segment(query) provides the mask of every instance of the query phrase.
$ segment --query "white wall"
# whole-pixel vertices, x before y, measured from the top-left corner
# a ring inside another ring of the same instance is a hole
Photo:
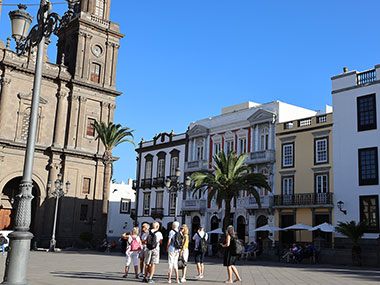
[[[111,240],[116,240],[120,237],[122,233],[132,230],[134,222],[131,218],[130,214],[120,213],[121,198],[131,199],[131,209],[135,209],[135,190],[132,189],[132,181],[131,177],[126,185],[123,181],[119,184],[115,184],[111,183],[110,187],[109,208],[108,216],[107,221],[107,237]]]
[[[334,173],[334,202],[343,201],[345,210],[347,210],[347,215],[345,215],[335,207],[335,225],[340,221],[360,221],[360,215],[359,196],[366,195],[379,195],[379,185],[363,186],[359,186],[358,161],[358,149],[370,147],[380,147],[380,139],[379,132],[380,122],[379,118],[380,104],[380,84],[376,84],[368,86],[353,89],[338,93],[332,95],[333,99],[333,151]],[[361,131],[357,132],[357,97],[370,94],[377,93],[376,101],[377,105],[377,130]],[[364,238],[377,238],[379,234],[365,234]]]

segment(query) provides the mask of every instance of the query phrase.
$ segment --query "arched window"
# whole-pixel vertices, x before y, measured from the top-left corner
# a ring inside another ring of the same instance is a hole
[[[90,78],[92,82],[99,83],[100,83],[100,79],[101,65],[96,63],[92,63],[91,68],[91,78]]]

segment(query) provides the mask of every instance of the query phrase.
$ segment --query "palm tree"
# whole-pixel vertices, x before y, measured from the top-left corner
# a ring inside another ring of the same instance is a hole
[[[94,125],[93,125],[97,133],[97,138],[95,139],[100,139],[105,147],[105,150],[103,158],[103,162],[105,166],[104,178],[103,195],[103,203],[102,210],[103,214],[108,214],[108,202],[110,187],[110,183],[112,176],[112,164],[114,160],[112,153],[112,150],[117,146],[125,142],[129,142],[135,146],[133,139],[133,130],[127,127],[123,127],[119,124],[114,124],[112,121],[107,124],[101,121],[102,122],[95,121]]]
[[[214,197],[220,208],[224,200],[225,204],[225,216],[223,226],[224,230],[230,223],[231,201],[239,197],[239,192],[243,190],[254,196],[260,208],[261,206],[260,196],[257,190],[257,187],[262,187],[271,190],[264,175],[259,173],[250,173],[250,169],[244,162],[248,154],[243,154],[238,157],[235,152],[231,152],[227,157],[223,151],[213,157],[215,162],[212,166],[213,170],[212,172],[197,172],[192,174],[191,178],[194,183],[194,192],[201,191],[205,192],[208,188],[210,190],[208,194],[208,202],[210,203]]]
[[[354,265],[361,265],[361,249],[359,243],[360,238],[363,236],[366,231],[367,227],[365,223],[361,222],[357,223],[354,221],[350,221],[352,222],[339,222],[337,226],[335,227],[335,231],[342,234],[343,235],[347,236],[353,243],[352,250],[352,261]]]

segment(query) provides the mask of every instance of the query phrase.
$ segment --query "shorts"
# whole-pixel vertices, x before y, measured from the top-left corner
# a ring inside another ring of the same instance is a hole
[[[151,265],[152,264],[159,264],[160,253],[158,248],[151,250],[146,250],[145,254],[144,263],[145,264]]]
[[[169,270],[172,269],[178,269],[178,262],[179,254],[179,250],[175,250],[173,251],[169,251],[168,254],[168,260]]]
[[[205,253],[203,253],[200,251],[195,251],[195,263],[204,263],[204,259]]]
[[[126,266],[130,266],[132,260],[133,260],[133,264],[134,266],[138,266],[139,262],[138,260],[139,252],[137,251],[133,251],[132,253],[132,251],[126,254]]]
[[[185,249],[182,254],[183,258],[186,263],[188,262],[189,254],[189,249]]]

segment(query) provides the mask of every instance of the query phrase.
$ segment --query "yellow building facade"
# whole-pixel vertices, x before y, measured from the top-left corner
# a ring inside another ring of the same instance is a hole
[[[310,226],[315,226],[325,222],[333,224],[333,209],[334,205],[333,194],[332,136],[332,113],[325,114],[299,120],[290,121],[276,125],[276,167],[275,184],[276,194],[274,198],[275,220],[276,226],[283,228],[300,223]],[[275,239],[284,245],[289,245],[295,242],[313,242],[329,248],[332,244],[332,234],[318,231],[296,230],[298,231],[284,231],[276,232]]]

